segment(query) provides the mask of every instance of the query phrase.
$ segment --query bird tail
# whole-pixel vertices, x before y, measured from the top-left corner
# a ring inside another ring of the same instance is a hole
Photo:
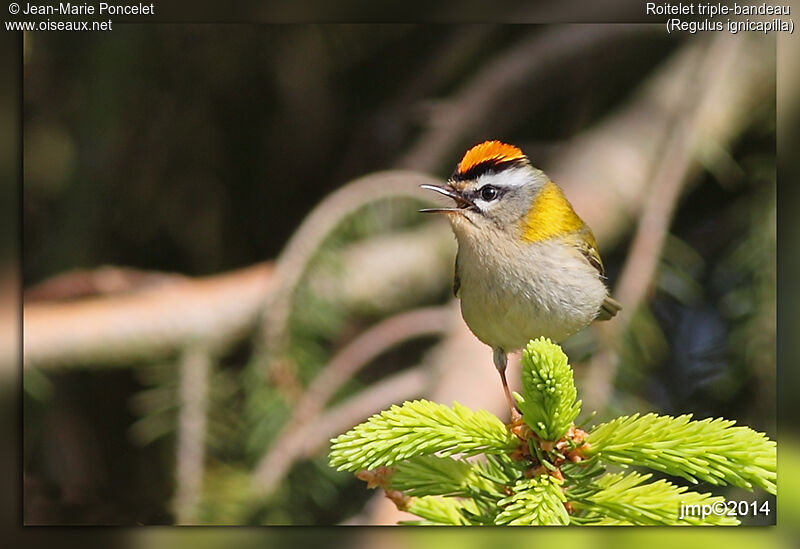
[[[602,321],[609,320],[615,316],[622,308],[622,305],[617,301],[608,295],[604,300],[598,313],[596,320],[600,320]]]

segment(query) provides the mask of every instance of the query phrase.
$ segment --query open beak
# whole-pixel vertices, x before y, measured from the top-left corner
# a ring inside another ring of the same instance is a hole
[[[447,186],[440,186],[427,184],[423,184],[419,186],[424,189],[431,190],[453,199],[456,203],[456,207],[450,208],[429,208],[418,210],[422,213],[438,213],[457,212],[464,209],[470,208],[474,208],[475,204],[451,187]]]

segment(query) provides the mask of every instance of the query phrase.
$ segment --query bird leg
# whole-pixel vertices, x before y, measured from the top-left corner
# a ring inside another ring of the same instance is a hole
[[[493,357],[494,363],[500,375],[505,396],[509,408],[512,425],[519,423],[522,417],[516,406],[509,389],[505,373],[507,365],[507,355],[501,348],[493,348]]]

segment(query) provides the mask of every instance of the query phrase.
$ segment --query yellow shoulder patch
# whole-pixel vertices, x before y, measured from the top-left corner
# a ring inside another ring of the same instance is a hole
[[[581,230],[585,225],[581,218],[577,215],[559,187],[550,180],[543,187],[533,202],[527,215],[522,221],[522,229],[523,239],[528,242],[537,242],[572,233]]]
[[[519,148],[499,141],[486,141],[469,149],[465,154],[458,166],[457,173],[465,173],[471,168],[484,162],[491,161],[502,162],[516,160],[525,156]]]

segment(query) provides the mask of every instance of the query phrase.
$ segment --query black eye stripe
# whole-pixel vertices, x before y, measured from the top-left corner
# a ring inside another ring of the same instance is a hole
[[[490,184],[486,184],[479,188],[469,191],[464,194],[471,200],[482,200],[486,202],[492,202],[502,197],[509,192],[510,189]],[[494,189],[494,196],[491,198],[484,196],[484,190],[488,188]]]
[[[506,160],[490,159],[475,165],[465,172],[459,173],[457,168],[450,179],[454,181],[466,181],[476,179],[480,176],[489,173],[499,173],[504,170],[516,167],[524,166],[528,164],[527,156],[510,160]]]

